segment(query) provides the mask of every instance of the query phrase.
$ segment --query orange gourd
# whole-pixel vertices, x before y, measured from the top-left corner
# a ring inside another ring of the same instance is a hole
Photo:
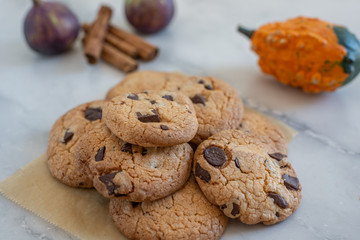
[[[301,88],[307,92],[317,93],[323,91],[333,91],[338,88],[349,82],[359,73],[360,67],[360,43],[353,34],[343,27],[334,25],[328,22],[315,18],[298,17],[282,22],[277,22],[263,25],[254,32],[239,26],[239,31],[251,38],[252,48],[259,56],[259,65],[263,72],[274,76],[278,81],[292,86]]]

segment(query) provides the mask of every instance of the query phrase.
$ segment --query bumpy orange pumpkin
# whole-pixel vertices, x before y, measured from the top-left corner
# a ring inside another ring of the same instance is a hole
[[[297,17],[283,22],[278,22],[267,24],[254,31],[239,27],[239,31],[251,38],[252,44],[252,48],[259,56],[259,64],[263,72],[272,75],[282,83],[301,88],[307,92],[317,93],[321,91],[333,91],[339,87],[351,81],[360,71],[360,43],[353,34],[343,27],[334,25],[316,18]]]

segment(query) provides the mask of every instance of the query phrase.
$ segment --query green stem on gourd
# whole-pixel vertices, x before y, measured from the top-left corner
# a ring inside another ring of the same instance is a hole
[[[242,26],[238,26],[238,31],[245,35],[246,36],[251,39],[251,38],[253,35],[255,31],[256,30],[250,30]]]

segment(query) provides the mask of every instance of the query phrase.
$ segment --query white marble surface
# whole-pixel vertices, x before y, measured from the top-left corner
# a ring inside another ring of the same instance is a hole
[[[324,19],[347,26],[360,37],[360,2],[356,0],[331,1],[325,0],[288,1],[284,0],[263,1],[217,0],[178,0],[175,19],[166,31],[147,37],[149,41],[160,47],[161,53],[155,61],[141,64],[140,69],[148,69],[166,71],[178,70],[190,74],[213,75],[231,83],[238,91],[249,106],[280,119],[299,131],[299,135],[291,142],[289,154],[303,186],[303,200],[297,212],[284,222],[271,227],[260,225],[248,226],[232,221],[222,239],[337,239],[360,239],[360,77],[347,86],[333,93],[310,95],[280,84],[261,73],[256,63],[257,57],[249,49],[249,41],[235,32],[238,23],[251,27],[256,27],[269,21],[282,20],[298,15],[317,16]],[[52,58],[38,56],[27,47],[22,36],[22,26],[25,15],[31,4],[31,0],[18,0],[14,1],[0,0],[0,155],[0,180],[4,179],[41,154],[46,151],[47,135],[54,121],[68,109],[87,101],[103,97],[108,89],[123,77],[122,73],[104,63],[93,66],[86,65],[78,40],[72,52]],[[75,239],[75,237],[37,217],[0,195],[0,239]],[[74,1],[63,1],[76,13],[81,21],[91,21],[101,1],[78,0]],[[114,7],[113,23],[130,30],[123,14],[123,0],[113,1],[103,1]]]

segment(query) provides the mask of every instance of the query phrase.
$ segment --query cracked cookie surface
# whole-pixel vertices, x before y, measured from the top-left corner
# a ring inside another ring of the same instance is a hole
[[[75,158],[74,154],[76,146],[81,136],[91,129],[102,120],[102,107],[105,102],[106,101],[100,100],[80,105],[70,110],[59,118],[55,123],[52,128],[49,135],[47,152],[48,162],[48,166],[53,176],[65,184],[74,187],[92,188],[92,180],[77,167],[75,163]]]
[[[129,143],[146,147],[152,147],[171,146],[188,142],[195,136],[198,128],[198,124],[195,111],[191,100],[186,96],[178,92],[171,92],[164,90],[152,91],[154,90],[147,90],[141,93],[128,93],[124,95],[113,98],[104,106],[104,121],[111,131],[120,138]]]
[[[280,129],[263,116],[260,114],[252,110],[245,110],[243,118],[241,123],[238,129],[251,132],[256,135],[263,143],[268,145],[272,150],[274,152],[278,152],[286,154],[288,150],[286,137],[285,136]]]
[[[131,92],[141,92],[147,90],[165,90],[175,92],[180,92],[189,97],[194,105],[199,125],[197,133],[192,140],[193,143],[198,144],[212,135],[222,130],[230,129],[234,129],[238,127],[241,121],[243,113],[243,105],[241,100],[236,91],[227,83],[213,77],[207,77],[187,76],[180,73],[171,73],[147,71],[142,71],[127,75],[122,81],[111,89],[107,95],[108,99]]]
[[[218,207],[208,202],[197,185],[192,175],[184,187],[171,195],[153,202],[136,203],[124,200],[116,199],[111,199],[109,210],[114,222],[119,230],[127,237],[131,239],[204,239],[219,239],[223,233],[227,224],[227,217],[220,211]]]
[[[261,142],[257,137],[245,131],[237,130],[227,130],[218,133],[199,145],[194,156],[194,174],[199,185],[204,194],[210,202],[219,206],[226,215],[231,218],[236,218],[247,224],[255,224],[261,222],[268,225],[282,221],[289,217],[297,208],[301,199],[301,186],[294,170],[288,160],[286,155],[279,153],[273,153],[269,152],[271,148]]]
[[[152,201],[166,196],[172,193],[184,185],[191,171],[191,167],[193,151],[189,144],[186,143],[170,147],[145,148],[125,142],[111,133],[104,123],[100,126],[89,132],[81,138],[76,150],[76,162],[80,168],[85,169],[93,180],[94,187],[105,197],[110,198],[119,198],[137,202],[148,201]]]

